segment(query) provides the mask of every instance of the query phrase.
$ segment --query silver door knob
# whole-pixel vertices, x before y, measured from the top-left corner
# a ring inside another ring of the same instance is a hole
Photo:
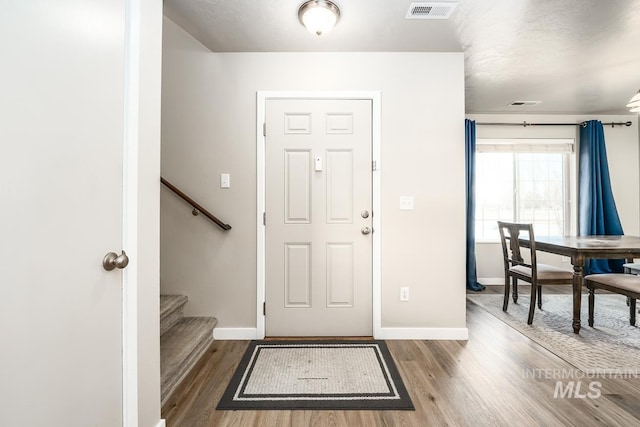
[[[103,260],[103,268],[108,271],[110,271],[116,268],[122,269],[126,267],[129,263],[129,259],[124,250],[123,249],[121,255],[118,255],[114,252],[110,252],[106,254]]]
[[[367,235],[371,233],[371,229],[370,228],[365,226],[361,228],[361,233],[365,235]]]

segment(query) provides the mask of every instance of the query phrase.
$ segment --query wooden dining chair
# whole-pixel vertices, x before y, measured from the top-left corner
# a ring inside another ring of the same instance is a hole
[[[640,299],[640,276],[634,274],[612,273],[607,274],[598,274],[588,275],[584,277],[584,282],[589,290],[589,326],[593,327],[594,323],[595,290],[600,289],[627,296],[630,313],[630,325],[635,327],[636,321],[636,299]]]
[[[531,294],[529,312],[527,323],[532,325],[537,297],[538,308],[542,308],[542,294],[541,289],[542,285],[555,284],[565,284],[569,285],[573,283],[573,272],[545,264],[537,263],[534,233],[532,224],[512,223],[498,221],[498,227],[500,235],[503,253],[505,282],[503,311],[507,311],[510,292],[510,285],[513,284],[513,299],[515,304],[518,298],[517,283],[519,279],[531,284]],[[521,249],[520,236],[528,239],[530,243],[529,254],[529,262],[526,262]]]

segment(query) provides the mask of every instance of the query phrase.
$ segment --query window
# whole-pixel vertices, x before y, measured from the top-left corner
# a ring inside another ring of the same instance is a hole
[[[573,140],[562,139],[490,140],[478,139],[476,149],[476,211],[475,222],[476,240],[481,241],[498,241],[497,221],[524,222],[533,224],[536,235],[554,235],[558,236],[570,234],[572,227],[572,204],[575,182],[573,174],[575,160],[573,154]]]

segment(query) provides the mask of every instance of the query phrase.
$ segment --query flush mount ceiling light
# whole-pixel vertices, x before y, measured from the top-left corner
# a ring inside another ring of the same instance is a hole
[[[632,97],[627,105],[630,109],[630,112],[640,112],[640,90]]]
[[[298,16],[301,23],[309,31],[319,36],[331,30],[338,21],[340,14],[339,8],[332,2],[328,0],[310,0],[301,5],[298,12]]]

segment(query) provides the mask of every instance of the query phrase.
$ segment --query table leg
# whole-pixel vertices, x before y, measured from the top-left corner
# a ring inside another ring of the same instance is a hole
[[[573,290],[573,320],[572,325],[574,333],[579,334],[580,329],[581,301],[582,294],[583,271],[584,259],[577,257],[573,261],[573,280],[572,284]]]

